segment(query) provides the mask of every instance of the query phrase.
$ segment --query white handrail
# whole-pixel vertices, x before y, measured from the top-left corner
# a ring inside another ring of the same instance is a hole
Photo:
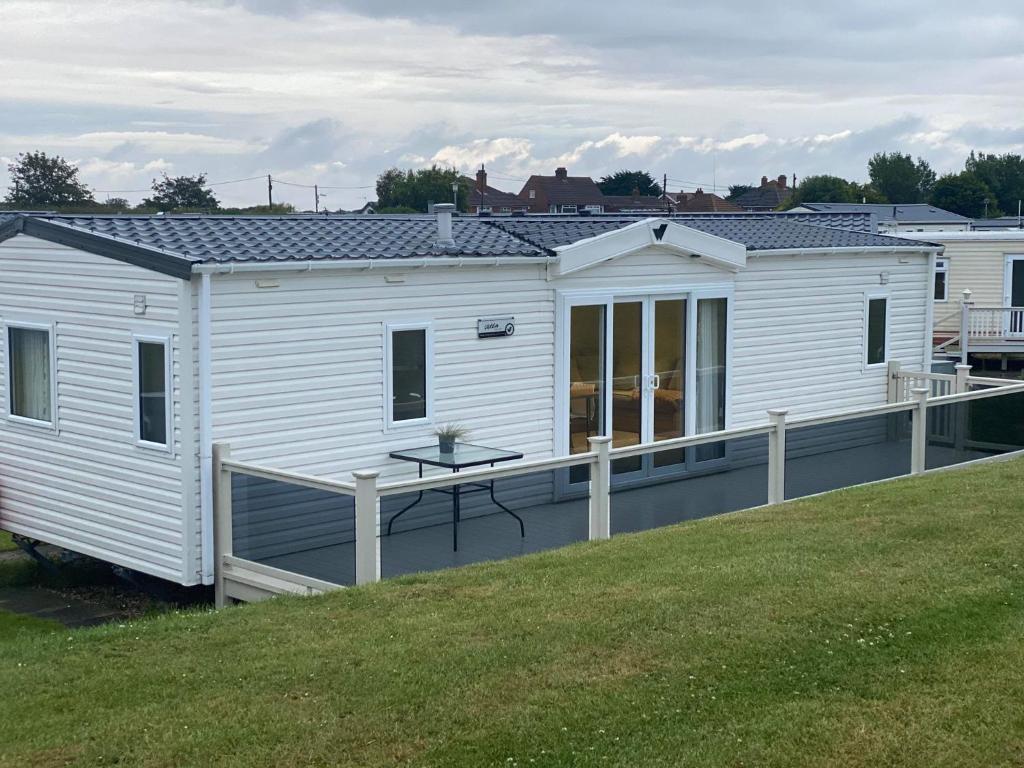
[[[221,467],[235,473],[265,479],[289,483],[340,494],[355,496],[355,484],[347,482],[334,480],[282,470],[231,460],[225,460],[221,462]]]
[[[628,458],[650,453],[687,447],[691,447],[762,434],[767,434],[773,431],[774,427],[771,423],[767,423],[747,427],[703,433],[702,434],[620,447],[611,450],[610,455],[612,459]]]

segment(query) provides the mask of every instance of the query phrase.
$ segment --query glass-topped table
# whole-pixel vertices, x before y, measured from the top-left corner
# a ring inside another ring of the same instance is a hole
[[[498,462],[522,459],[523,453],[457,442],[452,452],[442,452],[437,444],[413,449],[396,451],[389,454],[390,458],[418,463],[419,477],[423,477],[423,465],[450,468],[454,474],[465,468],[489,465],[493,467]],[[517,520],[522,538],[526,535],[523,520],[494,497],[494,480],[453,485],[449,488],[429,489],[452,496],[453,538],[453,550],[458,551],[458,528],[460,520],[460,504],[462,494],[485,491],[489,492],[492,503]],[[424,491],[419,491],[416,499],[390,518],[386,534],[391,535],[392,524],[399,517],[422,501]]]

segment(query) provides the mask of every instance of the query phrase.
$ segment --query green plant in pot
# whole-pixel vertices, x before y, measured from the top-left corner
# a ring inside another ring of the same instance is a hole
[[[464,426],[457,424],[451,423],[439,427],[435,432],[439,442],[439,448],[442,453],[453,453],[455,448],[455,443],[468,436],[468,431]]]

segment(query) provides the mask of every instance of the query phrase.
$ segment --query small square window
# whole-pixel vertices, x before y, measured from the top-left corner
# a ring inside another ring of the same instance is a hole
[[[387,421],[391,426],[428,420],[431,411],[429,367],[430,349],[430,329],[424,325],[413,327],[389,327],[386,352],[387,358],[387,391],[390,401],[387,405]]]
[[[144,443],[162,446],[168,446],[168,415],[169,411],[168,394],[166,345],[163,341],[137,340],[137,353],[138,429],[137,439]]]
[[[947,258],[937,258],[935,265],[933,300],[943,302],[948,301],[948,284],[949,262]]]
[[[51,335],[49,329],[8,326],[8,368],[9,414],[13,416],[45,424],[53,424],[53,378],[51,368]]]
[[[883,364],[887,361],[888,345],[888,298],[884,297],[868,298],[867,307],[866,340],[866,364],[871,365]]]

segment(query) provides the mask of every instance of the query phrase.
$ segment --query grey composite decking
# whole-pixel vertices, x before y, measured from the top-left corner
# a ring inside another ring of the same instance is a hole
[[[520,539],[517,522],[502,512],[464,520],[459,526],[459,552],[453,552],[451,523],[400,531],[380,539],[383,578],[444,569],[485,561],[498,560],[564,546],[588,538],[588,499],[581,498],[515,510],[525,521],[526,535]],[[767,502],[767,465],[761,463],[613,493],[611,497],[611,521],[613,534],[643,530],[762,505]],[[910,441],[903,439],[787,459],[786,497],[790,499],[910,473]],[[349,542],[260,559],[261,563],[347,586],[354,582],[354,545]],[[992,454],[973,451],[955,451],[951,448],[933,444],[928,446],[927,463],[930,468],[965,462]]]

